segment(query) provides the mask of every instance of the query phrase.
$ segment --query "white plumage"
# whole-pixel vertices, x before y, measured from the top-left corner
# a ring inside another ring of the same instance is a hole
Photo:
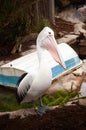
[[[37,38],[37,51],[39,63],[39,66],[37,71],[31,74],[27,74],[20,83],[18,89],[17,93],[20,101],[21,103],[26,102],[31,102],[39,98],[45,94],[45,93],[49,88],[51,84],[52,80],[52,76],[51,69],[46,58],[46,55],[43,54],[46,54],[42,52],[47,51],[48,51],[54,59],[54,60],[60,64],[65,68],[65,66],[60,54],[59,50],[58,52],[57,44],[54,37],[54,32],[49,27],[45,27],[39,34]],[[35,64],[34,65],[35,67]]]

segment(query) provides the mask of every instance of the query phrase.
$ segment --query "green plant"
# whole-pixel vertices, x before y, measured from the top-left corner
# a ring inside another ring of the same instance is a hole
[[[38,106],[39,106],[39,100],[36,100],[36,101],[32,103],[28,103],[18,104],[16,98],[15,93],[10,92],[8,91],[4,92],[3,88],[2,91],[0,88],[0,111],[12,111],[24,108],[34,108]],[[44,105],[50,106],[54,106],[58,105],[59,106],[63,106],[68,102],[72,100],[73,100],[74,97],[77,97],[78,99],[79,94],[80,93],[75,90],[71,89],[71,90],[72,91],[68,92],[64,90],[60,90],[58,91],[53,95],[46,95],[42,97],[42,102],[43,100]]]
[[[37,33],[38,31],[38,33],[46,26],[51,27],[51,25],[48,19],[42,19],[42,21],[41,19],[35,29]]]

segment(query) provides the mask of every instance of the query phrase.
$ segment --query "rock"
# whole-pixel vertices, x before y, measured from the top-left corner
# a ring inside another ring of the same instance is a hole
[[[82,76],[83,72],[82,67],[80,67],[80,68],[74,71],[73,72],[74,75],[77,76]]]
[[[51,86],[46,93],[47,94],[53,95],[56,91],[61,90],[70,91],[71,89],[71,85],[72,87],[72,89],[75,90],[79,91],[84,80],[85,82],[86,80],[86,60],[84,59],[82,63],[82,66],[79,68],[75,70],[73,70],[67,74],[58,78],[53,81]]]
[[[79,91],[82,83],[83,81],[83,80],[82,76],[78,76],[76,75],[75,77],[75,75],[71,73],[69,74],[68,74],[64,76],[62,76],[54,81],[53,82],[51,86],[46,93],[46,94],[53,95],[55,92],[56,94],[56,91],[60,90],[71,91],[71,86],[72,88],[72,90],[76,90]]]
[[[71,21],[73,23],[85,22],[86,20],[86,5],[82,7],[77,9],[73,8],[70,8],[69,10],[69,8],[63,11],[59,14],[60,18],[64,19],[66,21]]]
[[[72,72],[77,75],[81,75],[83,79],[83,81],[81,85],[80,92],[80,98],[81,98],[83,99],[79,99],[79,104],[83,106],[86,106],[86,59],[82,61],[84,62],[83,63],[81,68],[76,70],[75,72]]]
[[[85,74],[86,72],[86,59],[84,59],[83,62],[82,66],[82,70]]]
[[[86,30],[85,29],[86,25],[82,22],[78,22],[80,23],[76,23],[74,26],[74,33],[78,35],[83,34],[84,37],[86,37]]]
[[[1,67],[4,63],[4,61],[0,61],[0,65]]]
[[[82,6],[81,8],[77,8],[79,9],[76,11],[76,16],[80,21],[85,22],[86,20],[86,5]]]
[[[15,119],[17,116],[17,118],[20,117],[21,119],[26,117],[27,116],[32,115],[36,115],[37,114],[35,110],[32,108],[31,109],[29,108],[25,109],[17,110],[16,111],[10,112],[0,112],[0,117],[6,115],[10,116],[9,117],[9,119]]]
[[[66,43],[70,44],[76,42],[78,37],[78,35],[70,34],[68,34],[63,37],[58,39],[57,42],[58,43]]]
[[[86,106],[86,82],[82,82],[84,83],[81,85],[80,93],[82,94],[79,96],[83,98],[81,99],[79,99],[79,104],[83,106]]]
[[[69,21],[75,24],[74,27],[74,33],[79,35],[82,34],[83,34],[84,37],[86,37],[86,31],[85,27],[86,29],[84,21],[85,23],[86,20],[86,5],[78,9],[73,8],[67,9],[59,14],[60,18],[61,18],[66,21]]]

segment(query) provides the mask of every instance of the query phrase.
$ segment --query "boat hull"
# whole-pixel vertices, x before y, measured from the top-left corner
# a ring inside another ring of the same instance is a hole
[[[39,66],[38,61],[37,52],[33,52],[33,53],[27,55],[19,58],[8,63],[0,67],[0,84],[4,85],[5,86],[10,86],[17,87],[17,83],[22,75],[22,74],[27,73],[31,73],[32,71],[36,71],[37,68],[38,70],[38,64]],[[51,67],[52,75],[52,80],[53,80],[59,77],[60,76],[65,75],[63,74],[70,72],[68,71],[73,70],[80,66],[82,63],[82,62],[79,57],[77,53],[68,45],[66,43],[62,43],[58,45],[59,49],[61,54],[66,67],[66,70],[63,69],[59,64],[54,61],[50,54],[46,51],[44,55],[46,55],[46,57]]]

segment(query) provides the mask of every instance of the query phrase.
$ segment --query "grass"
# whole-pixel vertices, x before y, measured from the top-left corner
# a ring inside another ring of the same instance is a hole
[[[18,104],[16,99],[14,95],[12,94],[6,95],[2,94],[4,95],[0,95],[0,109],[1,113],[3,111],[11,111],[15,110],[20,109],[24,106],[22,104],[22,106]]]
[[[12,111],[25,108],[30,108],[37,107],[39,104],[39,100],[38,100],[33,103],[28,103],[18,104],[18,102],[17,102],[15,93],[7,91],[5,92],[4,90],[0,90],[0,110],[1,112]],[[56,105],[60,106],[64,106],[65,104],[76,96],[78,97],[78,93],[77,91],[73,91],[73,89],[71,92],[63,91],[65,90],[60,90],[56,92],[54,96],[48,95],[44,96],[42,99],[42,100],[44,104],[44,105],[51,106],[56,106]]]

